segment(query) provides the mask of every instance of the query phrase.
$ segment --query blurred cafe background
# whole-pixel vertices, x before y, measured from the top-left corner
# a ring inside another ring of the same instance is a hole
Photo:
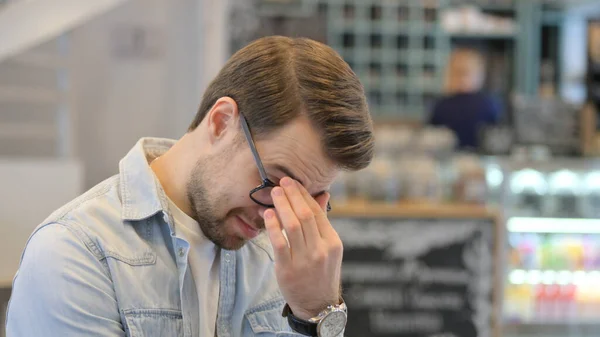
[[[343,173],[331,188],[333,210],[331,218],[345,244],[343,280],[350,315],[347,336],[478,337],[600,336],[600,33],[600,2],[596,0],[93,0],[0,0],[0,298],[5,308],[24,244],[34,228],[53,210],[118,171],[118,162],[141,136],[180,138],[195,114],[204,88],[231,54],[257,37],[268,35],[304,36],[326,43],[339,52],[363,82],[376,129],[376,155],[370,168],[354,173]]]

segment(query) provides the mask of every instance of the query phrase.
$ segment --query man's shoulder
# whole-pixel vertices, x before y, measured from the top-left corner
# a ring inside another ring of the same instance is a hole
[[[134,223],[123,218],[120,182],[119,176],[114,176],[97,185],[56,211],[37,227],[31,237],[35,236],[38,231],[46,226],[61,225],[68,229],[91,251],[100,258],[117,254],[117,258],[129,263],[141,263],[145,260],[154,260],[143,241],[145,240],[144,235],[153,235],[153,230],[140,231]],[[142,226],[151,223],[143,220]]]
[[[55,222],[64,223],[70,223],[77,222],[86,223],[90,220],[96,220],[101,217],[104,220],[121,219],[121,202],[119,190],[120,180],[118,174],[105,180],[63,206],[54,212],[47,218],[43,221],[42,225]]]
[[[55,211],[40,224],[36,230],[51,224],[57,223],[65,226],[70,229],[81,237],[85,237],[93,241],[108,239],[112,240],[119,235],[125,225],[122,219],[122,205],[120,193],[120,179],[117,174],[100,183]]]

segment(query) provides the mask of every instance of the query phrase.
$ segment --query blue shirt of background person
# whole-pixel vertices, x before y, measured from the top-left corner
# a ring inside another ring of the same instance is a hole
[[[452,52],[447,70],[446,87],[446,95],[435,103],[429,122],[432,125],[446,127],[454,131],[458,139],[458,145],[459,149],[478,148],[479,133],[482,127],[499,122],[502,110],[500,102],[480,90],[484,79],[484,63],[480,54],[476,51],[465,49],[459,49]]]

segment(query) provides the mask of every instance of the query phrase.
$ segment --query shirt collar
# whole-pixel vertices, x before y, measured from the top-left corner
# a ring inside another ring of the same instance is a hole
[[[145,219],[154,215],[161,211],[168,209],[168,203],[166,195],[150,166],[151,161],[163,154],[172,146],[175,144],[176,140],[157,138],[141,138],[123,159],[119,162],[120,176],[120,189],[122,201],[122,220],[137,221]]]

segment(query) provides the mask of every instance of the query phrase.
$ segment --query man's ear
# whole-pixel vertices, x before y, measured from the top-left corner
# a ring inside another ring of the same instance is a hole
[[[215,103],[209,111],[206,117],[207,121],[207,126],[210,142],[213,143],[224,138],[227,134],[235,135],[239,124],[239,113],[237,103],[231,97],[220,97]]]

